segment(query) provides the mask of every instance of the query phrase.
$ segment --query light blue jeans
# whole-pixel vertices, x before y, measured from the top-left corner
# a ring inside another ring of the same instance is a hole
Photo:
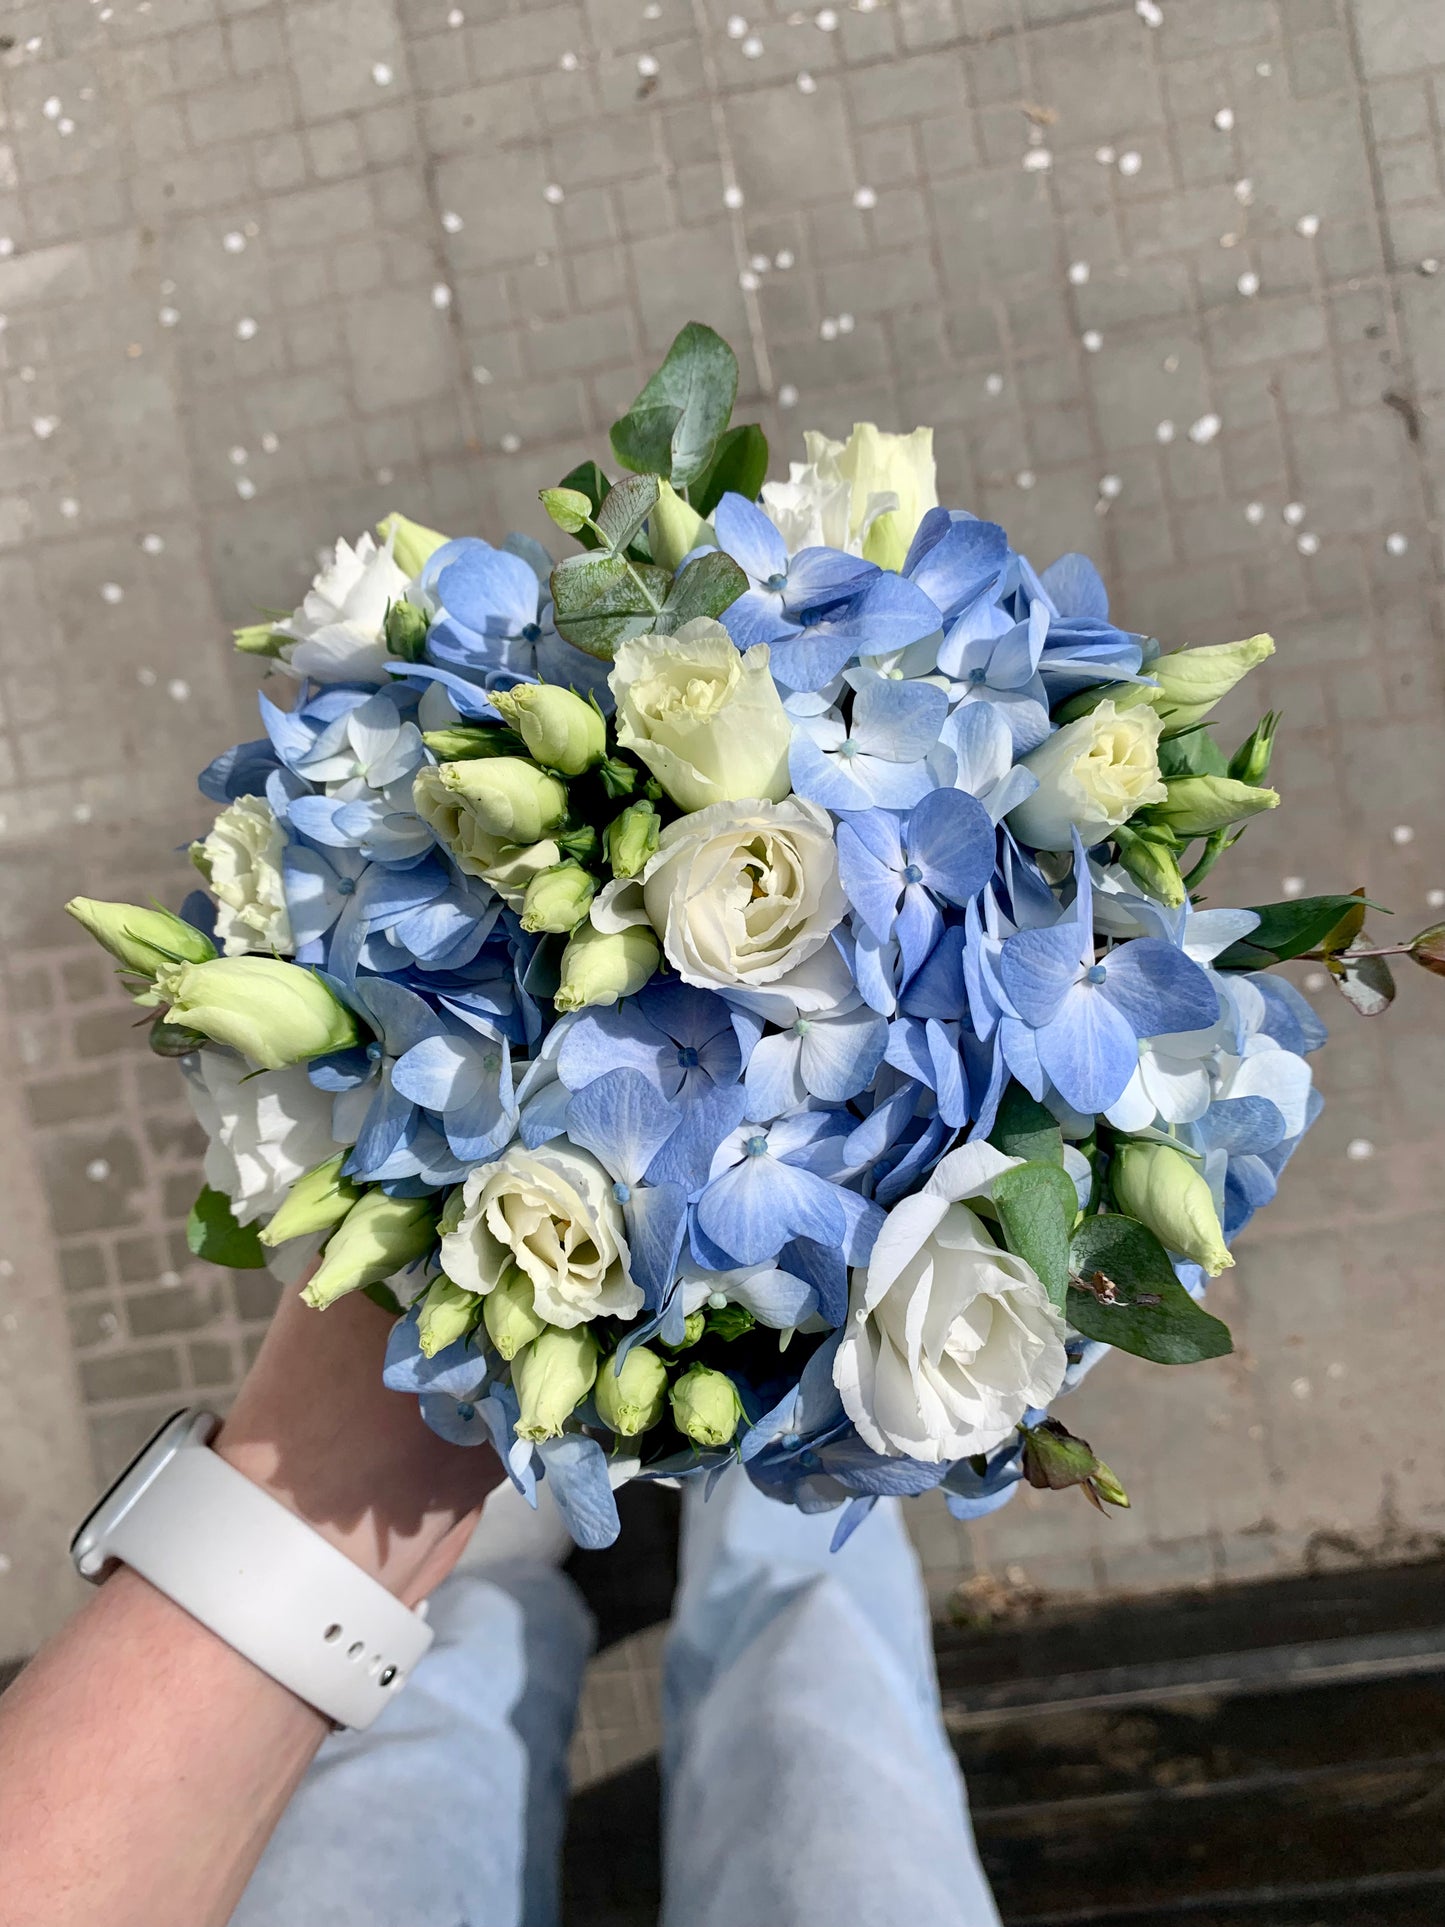
[[[681,1577],[665,1665],[664,1927],[999,1927],[974,1845],[961,1783],[941,1722],[925,1594],[895,1500],[881,1502],[838,1555],[828,1553],[834,1516],[804,1516],[763,1497],[736,1471],[705,1502],[695,1486],[685,1500]],[[568,1745],[593,1629],[572,1582],[551,1567],[508,1565],[454,1575],[432,1598],[436,1643],[403,1694],[369,1732],[330,1738],[288,1810],[238,1908],[231,1927],[555,1927]]]

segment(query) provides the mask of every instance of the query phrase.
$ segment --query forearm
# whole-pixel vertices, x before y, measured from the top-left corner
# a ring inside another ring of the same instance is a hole
[[[8,1927],[216,1927],[227,1920],[281,1813],[327,1730],[326,1721],[133,1572],[121,1567],[0,1700],[0,1917]],[[386,1391],[379,1381],[388,1321],[363,1299],[345,1300],[320,1314],[285,1300],[214,1448],[410,1606],[446,1577],[501,1469],[491,1451],[447,1446],[424,1426],[415,1399]]]
[[[136,1575],[122,1568],[35,1660],[0,1702],[0,1851],[7,1927],[223,1927],[273,1828],[327,1730],[326,1721]]]

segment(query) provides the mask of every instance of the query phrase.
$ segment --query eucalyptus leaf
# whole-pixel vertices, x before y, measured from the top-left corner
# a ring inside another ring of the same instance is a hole
[[[651,377],[625,416],[612,426],[611,443],[618,460],[631,470],[665,476],[679,491],[690,486],[707,468],[728,422],[737,393],[738,367],[734,352],[715,331],[698,322],[688,322],[675,338],[660,369]]]
[[[1325,943],[1347,913],[1354,914],[1362,901],[1354,895],[1332,894],[1251,907],[1261,922],[1250,935],[1235,942],[1215,960],[1215,968],[1256,970],[1298,956]]]
[[[191,1210],[186,1227],[187,1244],[193,1254],[209,1262],[231,1269],[258,1269],[266,1267],[267,1255],[260,1242],[257,1226],[238,1224],[227,1197],[207,1185],[200,1192]]]
[[[561,486],[540,490],[540,500],[550,518],[565,533],[574,535],[579,534],[592,514],[592,506],[589,496],[581,491]]]
[[[992,1181],[991,1196],[1009,1250],[1029,1264],[1044,1285],[1053,1304],[1063,1310],[1070,1273],[1070,1231],[1078,1210],[1077,1191],[1061,1164],[1035,1160],[1008,1169]]]
[[[767,475],[769,458],[768,442],[762,428],[756,424],[741,424],[728,429],[720,438],[710,462],[692,485],[690,491],[691,505],[704,517],[708,517],[726,492],[737,493],[749,501],[756,501]]]
[[[1197,1304],[1179,1282],[1164,1246],[1145,1226],[1121,1214],[1100,1214],[1084,1218],[1073,1234],[1070,1251],[1072,1274],[1084,1282],[1068,1289],[1066,1313],[1070,1325],[1082,1335],[1160,1364],[1188,1364],[1227,1354],[1233,1349],[1228,1327]]]
[[[729,555],[715,550],[700,557],[685,568],[673,582],[656,626],[660,633],[674,633],[689,621],[702,617],[716,618],[748,589],[748,577]]]
[[[989,1141],[1005,1155],[1031,1161],[1042,1161],[1063,1165],[1063,1143],[1061,1129],[1055,1117],[1016,1081],[1010,1081],[999,1105],[995,1125]]]
[[[595,518],[598,528],[613,551],[624,551],[640,532],[658,500],[659,488],[657,477],[651,473],[627,476],[611,488]]]
[[[649,564],[631,564],[619,554],[595,552],[570,556],[553,569],[550,580],[557,631],[567,640],[600,659],[611,660],[620,641],[652,630],[671,583],[667,573]]]

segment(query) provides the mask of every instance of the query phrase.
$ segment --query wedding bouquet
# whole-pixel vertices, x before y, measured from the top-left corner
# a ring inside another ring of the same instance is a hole
[[[384,1377],[459,1446],[489,1440],[524,1493],[545,1477],[579,1543],[609,1543],[622,1480],[702,1477],[738,1459],[763,1492],[807,1511],[839,1509],[838,1544],[879,1497],[941,1487],[956,1517],[994,1510],[1021,1479],[1127,1505],[1116,1475],[1049,1412],[1110,1345],[1173,1366],[1228,1352],[1228,1330],[1198,1302],[1320,1108],[1307,1058],[1326,1035],[1310,1003],[1270,967],[1309,954],[1367,1011],[1389,1001],[1389,969],[1363,936],[1359,892],[1239,909],[1203,907],[1197,890],[1249,817],[1270,808],[1271,715],[1230,751],[1210,734],[1211,709],[1273,646],[1269,638],[1173,651],[1111,623],[1103,582],[1080,554],[1037,573],[997,525],[936,504],[930,430],[807,437],[807,461],[770,483],[762,431],[730,424],[738,364],[718,335],[690,323],[610,438],[622,480],[587,462],[541,499],[578,551],[558,563],[533,539],[448,539],[397,516],[333,554],[294,615],[237,633],[291,694],[259,697],[265,734],[216,758],[199,782],[220,813],[192,853],[207,887],[170,912],[77,899],[68,908],[120,960],[159,1051],[179,1058],[210,1143],[190,1248],[227,1267],[276,1263],[317,1309],[362,1289],[394,1315]],[[1442,970],[1440,927],[1399,948]]]

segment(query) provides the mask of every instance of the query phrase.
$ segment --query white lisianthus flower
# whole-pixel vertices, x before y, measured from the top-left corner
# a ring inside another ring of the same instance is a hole
[[[1158,746],[1162,724],[1156,712],[1146,704],[1121,711],[1107,698],[1087,715],[1058,729],[1021,761],[1038,780],[1037,790],[1008,813],[1008,825],[1020,841],[1036,849],[1065,852],[1071,848],[1073,831],[1076,827],[1085,846],[1095,843],[1145,805],[1163,801],[1168,793],[1159,771]]]
[[[1063,1320],[1030,1265],[999,1247],[965,1200],[985,1197],[998,1174],[1018,1162],[979,1142],[945,1157],[922,1192],[896,1203],[878,1234],[868,1266],[853,1272],[848,1321],[834,1364],[834,1380],[846,1410],[865,1442],[877,1452],[940,1464],[988,1451],[1006,1439],[1029,1407],[1045,1407],[1060,1389],[1066,1368]]]
[[[788,754],[792,728],[770,672],[767,645],[740,652],[720,623],[704,618],[687,623],[676,635],[636,637],[620,644],[608,682],[615,698],[618,744],[642,761],[673,800],[685,811],[697,811],[715,803],[755,798],[778,802],[789,793]]]
[[[339,539],[332,557],[324,562],[301,606],[275,628],[280,635],[294,638],[279,658],[282,667],[321,682],[387,682],[388,652],[383,631],[388,605],[404,596],[409,579],[393,558],[391,542],[379,547],[368,531],[353,546]]]
[[[834,441],[815,431],[805,432],[806,464],[790,464],[790,482],[764,484],[761,502],[791,550],[821,544],[863,556],[885,568],[900,569],[922,517],[938,503],[931,428],[917,428],[908,435],[881,432],[873,423],[856,424],[846,443]]]
[[[244,1059],[227,1051],[203,1049],[183,1061],[192,1108],[209,1141],[204,1163],[205,1182],[228,1198],[238,1223],[268,1218],[280,1207],[295,1180],[337,1153],[338,1142],[333,1136],[333,1097],[313,1086],[303,1065],[256,1073]]]
[[[750,992],[782,994],[807,1009],[830,1008],[851,984],[839,958],[841,977],[819,957],[848,906],[839,881],[831,817],[817,805],[790,796],[781,802],[722,802],[679,819],[665,829],[641,877],[643,905],[671,965],[687,983],[747,998]]]
[[[643,1306],[643,1293],[628,1276],[630,1258],[621,1211],[610,1176],[593,1157],[562,1142],[549,1142],[530,1152],[515,1142],[495,1161],[472,1170],[464,1183],[462,1215],[456,1227],[441,1238],[443,1272],[461,1288],[486,1295],[496,1287],[510,1264],[519,1267],[532,1284],[536,1314],[555,1327],[572,1328],[603,1315],[632,1319]]]
[[[258,951],[287,956],[295,949],[284,890],[282,865],[287,839],[269,804],[261,797],[247,796],[235,800],[220,813],[206,838],[192,846],[191,856],[217,900],[216,938],[228,956]]]

